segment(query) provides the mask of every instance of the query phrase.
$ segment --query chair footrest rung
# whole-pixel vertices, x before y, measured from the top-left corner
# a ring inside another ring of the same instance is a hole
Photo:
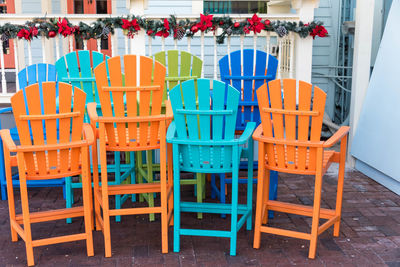
[[[117,195],[132,194],[153,193],[161,192],[161,188],[160,183],[147,183],[145,184],[132,184],[114,185],[108,186],[108,195]]]
[[[181,202],[180,205],[181,212],[192,212],[209,213],[226,214],[230,214],[232,211],[232,204],[218,203],[208,203],[186,202]],[[239,204],[238,207],[238,214],[245,214],[248,210],[247,206],[243,204]]]
[[[308,240],[312,239],[311,238],[311,234],[307,233],[300,232],[289,230],[282,229],[278,228],[263,226],[261,226],[260,231],[264,233],[274,234],[286,236],[290,237],[303,239]]]
[[[33,223],[37,223],[41,222],[58,220],[62,219],[78,217],[84,216],[84,211],[82,205],[81,207],[77,207],[61,209],[52,210],[48,211],[30,212],[30,222]],[[23,222],[23,218],[22,214],[18,214],[17,216],[16,214],[16,221],[20,224],[24,223]]]
[[[141,208],[132,208],[114,209],[110,209],[109,212],[110,216],[125,215],[135,215],[144,214],[161,213],[162,210],[161,207],[145,207]]]
[[[268,200],[266,205],[267,205],[268,210],[272,210],[274,211],[288,213],[306,216],[312,216],[313,212],[313,207],[304,205],[287,203],[273,200]],[[335,210],[321,208],[320,211],[320,218],[325,219],[329,219],[335,216],[336,216],[335,211]]]
[[[47,238],[42,239],[34,240],[32,242],[33,247],[36,247],[46,245],[50,245],[60,243],[71,242],[81,240],[86,240],[87,236],[87,234],[85,233],[79,233],[81,234],[76,234],[63,236]]]
[[[196,236],[200,236],[219,237],[227,237],[227,238],[231,237],[231,233],[230,231],[214,230],[210,230],[192,229],[180,229],[180,235]]]

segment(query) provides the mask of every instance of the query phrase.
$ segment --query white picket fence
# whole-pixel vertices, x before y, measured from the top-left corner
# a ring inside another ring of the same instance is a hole
[[[256,49],[263,50],[274,55],[278,58],[278,78],[296,78],[295,68],[296,56],[295,46],[300,42],[308,40],[306,39],[295,38],[295,34],[291,33],[281,39],[275,32],[265,32],[255,35],[254,34],[242,35],[238,37],[227,37],[224,44],[217,44],[216,37],[220,32],[215,33],[206,33],[197,32],[193,38],[187,38],[186,43],[174,39],[173,44],[174,49],[186,50],[200,57],[204,63],[205,55],[205,49],[213,48],[213,61],[209,64],[205,64],[203,70],[203,78],[204,76],[204,69],[212,66],[213,70],[210,78],[218,79],[218,60],[223,56],[232,51],[232,43],[234,38],[239,39],[240,49],[249,47],[247,38],[252,38],[252,48]],[[146,54],[149,56],[158,51],[153,51],[157,48],[162,50],[166,49],[166,40],[161,37],[161,48],[159,40],[155,40],[145,34],[143,29],[132,39],[125,37],[119,29],[111,37],[111,52],[112,56],[121,55],[119,48],[119,42],[123,42],[123,50],[122,54]],[[6,71],[11,72],[15,72],[16,80],[16,87],[18,91],[18,71],[32,64],[32,48],[30,42],[23,40],[18,40],[13,42],[15,59],[15,69],[11,70],[4,68],[4,55],[0,52],[1,78],[1,82],[0,103],[9,103],[9,99],[13,93],[7,88]],[[48,40],[49,39],[39,37],[41,41],[42,63],[53,63],[59,58],[73,50],[73,37],[66,38],[58,37]],[[74,15],[57,14],[45,16],[49,18],[67,17],[72,24],[77,25],[81,21],[89,24],[100,18],[110,17],[107,15]],[[41,15],[12,14],[3,14],[0,17],[0,26],[6,23],[21,24],[36,17],[41,17]],[[262,17],[274,20],[299,21],[297,14],[287,14],[285,15],[270,15]],[[187,18],[193,21],[198,16],[177,16],[178,20]],[[200,38],[200,52],[197,45],[195,50],[193,44],[196,38]],[[97,39],[97,50],[100,51],[101,47],[101,40]],[[164,16],[145,16],[151,19],[160,19]],[[232,19],[243,20],[247,16],[237,16]],[[220,52],[221,48],[227,52],[218,54],[217,47]],[[84,44],[84,49],[87,49],[87,42],[85,39]],[[0,51],[3,51],[2,42],[0,42]],[[308,64],[312,64],[310,59]],[[157,41],[157,47],[154,46]]]

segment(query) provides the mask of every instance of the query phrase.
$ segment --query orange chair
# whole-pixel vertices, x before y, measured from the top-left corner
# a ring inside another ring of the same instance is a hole
[[[166,134],[168,122],[172,120],[172,111],[169,101],[166,101],[166,114],[161,114],[162,99],[164,88],[166,69],[161,63],[145,56],[125,55],[123,59],[123,68],[125,72],[125,82],[123,82],[121,65],[122,57],[114,57],[98,65],[94,70],[102,111],[102,116],[97,116],[96,103],[89,103],[88,108],[89,116],[94,130],[98,122],[98,136],[100,140],[101,186],[99,186],[97,163],[97,158],[93,157],[94,173],[94,184],[96,229],[103,231],[105,243],[105,257],[111,257],[110,216],[161,213],[162,253],[168,253],[168,222],[171,218],[173,201],[172,194],[172,148],[169,148],[168,158],[168,182],[167,178],[167,159]],[[126,152],[155,150],[160,148],[160,182],[152,182],[141,184],[108,185],[106,151],[122,151]],[[118,209],[109,209],[109,196],[125,194],[144,194],[161,193],[161,206],[155,207],[124,208]],[[107,69],[106,64],[108,65],[109,81],[107,77]],[[139,67],[140,75],[136,76]],[[103,212],[101,217],[100,206]]]
[[[21,145],[16,146],[11,138],[9,130],[0,130],[4,146],[8,199],[12,241],[18,241],[18,234],[25,242],[28,266],[34,265],[33,247],[82,240],[86,240],[87,256],[94,256],[93,247],[92,230],[93,224],[92,215],[91,186],[89,150],[89,146],[94,144],[94,136],[90,124],[83,124],[86,94],[78,88],[73,89],[71,85],[59,82],[59,108],[57,112],[56,101],[56,82],[42,82],[43,103],[41,103],[39,84],[34,84],[25,88],[26,102],[22,91],[17,92],[11,99],[11,103],[20,139]],[[83,188],[83,206],[70,208],[36,212],[30,212],[27,188],[27,180],[44,180],[68,177],[82,174]],[[36,223],[57,220],[84,216],[85,226],[85,232],[76,234],[32,240],[31,224]],[[18,165],[19,173],[22,214],[15,214],[14,192],[12,181],[11,168]],[[45,107],[43,113],[41,110],[41,106]],[[9,154],[15,152],[17,156]]]
[[[324,142],[320,140],[325,105],[326,95],[321,89],[308,83],[300,81],[298,91],[296,87],[296,80],[285,79],[283,80],[275,80],[263,85],[257,90],[257,94],[262,122],[253,134],[253,138],[259,142],[259,158],[257,199],[254,240],[254,248],[260,248],[260,236],[261,232],[310,240],[309,258],[315,259],[318,236],[334,224],[334,236],[338,236],[340,224],[347,141],[349,127],[343,126],[328,140]],[[269,177],[270,170],[303,175],[315,175],[314,203],[312,207],[271,200],[268,199]],[[306,233],[261,225],[267,223],[268,218],[267,214],[268,210],[295,214],[312,217],[311,233]],[[339,169],[336,205],[336,209],[325,209],[320,207],[322,180],[324,174],[332,162],[339,162]],[[333,146],[340,141],[340,152],[325,149]],[[320,226],[319,222],[320,218],[328,220]],[[296,108],[296,93],[298,93],[298,108]]]

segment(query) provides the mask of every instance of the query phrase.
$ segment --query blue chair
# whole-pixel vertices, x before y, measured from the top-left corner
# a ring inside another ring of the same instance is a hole
[[[34,64],[23,69],[18,73],[19,89],[23,90],[25,99],[26,97],[25,92],[25,88],[29,85],[33,84],[38,83],[41,90],[42,82],[53,81],[57,81],[57,77],[56,73],[55,66],[50,64]],[[63,177],[62,179],[46,180],[31,180],[27,181],[27,187],[63,187],[64,196],[65,198],[65,180]],[[7,199],[7,186],[5,174],[4,158],[3,149],[3,144],[0,139],[0,177],[1,197],[2,201]],[[14,141],[19,141],[18,131],[16,127],[10,129],[11,136]],[[18,174],[13,174],[13,187],[19,187],[19,178]],[[7,108],[0,109],[0,114],[4,114],[9,112],[13,112],[11,107]],[[4,129],[0,125],[0,129]],[[41,96],[42,100],[43,98],[42,94]]]
[[[94,51],[83,50],[76,52],[71,52],[57,60],[55,64],[58,76],[60,82],[64,82],[72,84],[75,87],[82,89],[86,94],[86,104],[93,102],[97,103],[97,108],[98,114],[101,114],[101,107],[93,70],[108,57],[101,53]],[[107,166],[108,170],[115,173],[115,181],[109,182],[109,185],[118,185],[128,179],[130,173],[135,174],[131,170],[135,169],[134,156],[133,152],[127,154],[127,158],[129,158],[130,162],[126,164],[121,164],[121,156],[120,152],[114,152],[114,157],[115,163]],[[66,204],[67,208],[71,208],[74,201],[73,190],[78,188],[82,188],[82,182],[75,182],[70,178],[66,178]],[[115,202],[116,208],[119,209],[129,196],[127,195],[117,195]],[[84,122],[91,123],[86,112]],[[117,223],[121,220],[121,216],[116,216]],[[131,177],[130,182],[135,183],[135,177]],[[132,201],[136,200],[134,194],[132,197]],[[67,223],[71,223],[71,219],[67,219]],[[121,172],[127,173],[121,176]]]
[[[242,54],[240,49],[227,55],[220,59],[219,64],[221,79],[224,82],[231,85],[240,92],[239,107],[236,119],[236,134],[240,133],[244,130],[248,122],[255,122],[257,127],[261,122],[256,92],[260,86],[269,81],[275,80],[277,72],[278,60],[271,55],[263,51],[250,49],[244,49]],[[222,174],[220,176],[220,185],[218,189],[216,182],[215,175],[212,175],[211,186],[212,188],[211,193],[212,199],[217,195],[221,202],[225,204],[226,184],[232,184],[231,179]],[[271,171],[270,176],[270,193],[269,195],[272,200],[277,198],[278,173],[275,171]],[[242,161],[240,165],[240,169],[247,169],[247,161]],[[247,179],[239,179],[239,184],[243,184],[247,183]],[[253,169],[258,169],[258,162],[254,161]],[[246,156],[250,155],[246,148],[245,152]],[[257,183],[257,179],[253,179],[253,183]],[[273,216],[272,211],[269,216]]]
[[[252,134],[255,128],[255,122],[249,122],[240,138],[235,138],[235,119],[237,115],[240,94],[235,88],[220,81],[204,79],[197,79],[198,95],[196,100],[196,90],[194,80],[188,80],[174,87],[169,93],[174,119],[168,129],[167,136],[167,142],[172,144],[173,156],[174,204],[174,252],[180,252],[180,235],[224,237],[230,238],[230,255],[236,255],[237,232],[246,222],[246,229],[251,231],[252,221],[252,207],[253,147]],[[180,171],[199,173],[232,173],[232,200],[231,204],[221,203],[204,203],[182,201],[180,194]],[[230,230],[181,229],[181,212],[231,214],[231,221]],[[238,204],[239,171],[240,158],[245,144],[249,145],[247,196],[246,204]],[[212,82],[212,95],[210,88],[210,82]],[[242,215],[239,220],[237,215]]]

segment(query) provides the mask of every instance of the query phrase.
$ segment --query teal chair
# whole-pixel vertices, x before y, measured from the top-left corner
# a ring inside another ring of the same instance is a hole
[[[180,85],[175,86],[169,93],[174,119],[168,129],[167,136],[167,142],[172,144],[173,150],[174,202],[174,252],[180,252],[180,235],[223,237],[230,238],[230,255],[236,255],[237,231],[246,223],[247,230],[251,230],[252,220],[252,212],[253,142],[251,137],[255,127],[255,122],[248,122],[240,138],[235,138],[235,127],[240,93],[230,85],[216,80],[197,79],[198,94],[196,98],[196,90],[194,80],[185,81]],[[204,203],[182,201],[180,194],[180,171],[199,173],[232,173],[232,203]],[[181,212],[231,214],[231,221],[230,230],[214,230],[181,228]],[[239,204],[238,197],[240,159],[243,148],[247,144],[249,148],[248,167],[247,200],[245,204]],[[212,81],[212,92],[210,87]],[[238,215],[242,215],[239,220]]]
[[[59,81],[69,83],[78,88],[82,89],[86,94],[86,104],[93,102],[97,103],[98,114],[101,114],[101,107],[98,94],[93,69],[109,57],[101,53],[94,51],[82,50],[77,52],[71,52],[57,60],[55,64]],[[120,152],[114,152],[114,163],[107,166],[109,172],[115,172],[115,180],[108,183],[111,185],[118,185],[125,181],[129,182],[128,179],[130,173],[135,167],[134,159],[134,152],[126,154],[126,160],[127,164],[121,164],[121,156]],[[73,191],[78,188],[82,188],[81,182],[74,181],[70,178],[66,178],[65,182],[66,192],[66,204],[67,208],[72,207],[73,201]],[[130,196],[126,195],[117,195],[115,201],[116,208],[119,209],[123,203]],[[90,123],[87,113],[85,115],[84,122]],[[130,177],[130,182],[135,183],[135,177]],[[117,223],[121,220],[121,216],[116,216]],[[71,223],[71,219],[67,219],[67,223]],[[135,201],[135,196],[132,196],[132,201]],[[121,176],[121,172],[126,174],[122,175]]]

